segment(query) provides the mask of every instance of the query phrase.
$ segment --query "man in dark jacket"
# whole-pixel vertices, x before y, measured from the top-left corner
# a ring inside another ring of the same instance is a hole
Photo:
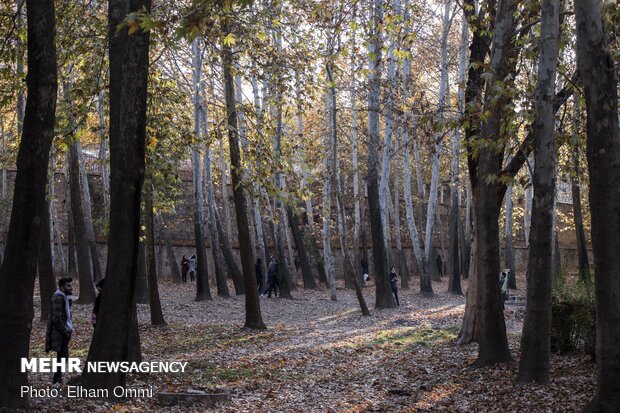
[[[53,351],[57,352],[57,360],[60,362],[63,358],[66,359],[69,355],[69,343],[73,329],[73,325],[71,315],[71,301],[68,297],[72,294],[73,289],[72,284],[72,278],[61,278],[58,282],[59,287],[52,297],[51,310],[50,317],[48,321],[46,335],[46,343],[45,348],[46,352]],[[59,387],[62,383],[62,373],[59,367],[53,377],[52,383],[55,387]]]
[[[271,260],[268,268],[267,275],[268,287],[265,293],[270,299],[272,291],[277,298],[278,290],[279,275],[278,272],[278,263],[272,255]]]

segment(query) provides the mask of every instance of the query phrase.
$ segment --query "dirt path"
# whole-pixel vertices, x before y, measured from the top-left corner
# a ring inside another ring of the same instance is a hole
[[[179,286],[164,282],[160,288],[168,328],[150,327],[148,305],[139,305],[139,314],[143,356],[146,361],[188,361],[188,367],[185,374],[129,375],[128,386],[136,388],[152,388],[156,391],[206,387],[224,388],[232,393],[232,400],[208,411],[227,412],[421,412],[425,411],[476,412],[566,412],[579,410],[594,393],[594,365],[586,358],[579,356],[555,356],[553,360],[553,383],[547,387],[530,386],[514,387],[517,365],[501,366],[493,369],[473,370],[469,368],[476,356],[476,344],[458,348],[453,345],[464,310],[464,298],[445,293],[447,283],[434,283],[435,297],[417,295],[417,285],[408,291],[400,291],[401,307],[387,310],[372,310],[372,317],[362,317],[353,291],[338,290],[338,302],[330,301],[326,289],[310,292],[299,290],[293,292],[295,299],[260,299],[263,318],[268,327],[266,331],[243,330],[243,296],[198,303],[194,302],[194,285],[188,284]],[[120,402],[105,402],[87,399],[34,398],[31,403],[38,411],[205,411],[199,407],[161,407],[154,398],[136,398]],[[74,305],[75,334],[70,347],[72,356],[85,358],[92,333],[90,322],[90,306]],[[516,357],[523,312],[509,309],[506,315],[512,354]],[[44,326],[35,319],[32,337],[32,356],[43,356]],[[51,380],[48,374],[30,374],[31,385],[36,388],[46,388]],[[366,288],[364,293],[370,307],[374,307],[374,288]]]

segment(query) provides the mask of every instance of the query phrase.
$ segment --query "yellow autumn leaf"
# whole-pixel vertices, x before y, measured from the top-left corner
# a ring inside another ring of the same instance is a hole
[[[235,36],[231,33],[229,33],[223,40],[223,44],[226,46],[233,46],[236,42]]]
[[[259,31],[256,36],[259,41],[263,42],[267,40],[268,38],[267,33],[263,31]]]

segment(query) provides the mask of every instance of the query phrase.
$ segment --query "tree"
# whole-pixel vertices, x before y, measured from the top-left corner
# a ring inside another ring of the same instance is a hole
[[[230,295],[227,283],[222,251],[222,244],[220,241],[219,224],[218,226],[219,219],[217,211],[217,207],[214,193],[211,169],[211,155],[210,146],[207,142],[204,160],[206,176],[207,194],[209,217],[208,223],[211,240],[211,245],[218,296],[229,297]],[[203,123],[206,127],[206,122]]]
[[[573,210],[577,245],[579,273],[583,280],[589,277],[589,262],[586,239],[584,228],[581,200],[581,183],[582,179],[581,175],[580,158],[579,131],[579,115],[580,111],[579,104],[579,95],[575,94],[573,97],[573,123],[571,157],[572,164],[571,183],[571,187]]]
[[[383,221],[384,214],[381,209],[379,181],[379,158],[378,149],[380,144],[379,129],[380,99],[381,90],[380,75],[381,50],[383,46],[381,30],[381,23],[383,19],[383,1],[375,0],[371,4],[371,20],[369,73],[368,80],[369,84],[368,103],[368,172],[367,176],[368,198],[373,256],[376,285],[376,308],[391,308],[395,306],[395,302],[389,286],[388,273],[388,259],[383,226],[389,224]]]
[[[554,139],[555,124],[552,100],[555,88],[556,67],[558,62],[559,38],[559,0],[545,0],[542,4],[540,52],[535,107],[535,118],[533,128],[535,146],[534,151],[536,164],[534,174],[534,197],[527,276],[527,303],[521,343],[521,357],[517,379],[518,383],[535,382],[546,385],[549,381],[550,360],[551,294],[552,271],[550,259],[552,246],[552,214],[554,201],[556,161]]]
[[[55,15],[54,2],[50,0],[27,0],[27,46],[28,54],[27,95],[22,137],[19,147],[13,202],[4,259],[0,268],[0,323],[4,336],[0,343],[0,383],[0,408],[16,409],[28,407],[29,397],[21,397],[20,387],[28,384],[27,373],[20,373],[20,358],[28,356],[31,325],[34,314],[33,305],[33,294],[37,263],[33,258],[38,255],[41,231],[48,229],[43,227],[42,215],[45,202],[49,154],[54,131],[57,86],[55,32]]]
[[[194,146],[192,149],[192,178],[194,190],[194,211],[193,215],[194,227],[194,235],[196,251],[196,296],[195,301],[212,300],[209,285],[205,245],[204,241],[203,220],[204,213],[203,208],[204,204],[202,180],[202,171],[200,157],[198,148]],[[192,51],[193,55],[192,68],[192,86],[194,110],[194,129],[196,145],[200,144],[202,136],[201,121],[200,122],[202,106],[200,99],[200,81],[202,73],[202,51],[199,45],[200,40],[197,37],[192,43]]]
[[[620,215],[617,210],[620,203],[620,189],[617,185],[620,179],[620,126],[618,120],[617,76],[614,62],[608,51],[599,2],[590,0],[575,0],[575,15],[577,26],[577,58],[579,71],[583,80],[587,117],[587,156],[590,181],[589,199],[591,211],[591,230],[594,256],[597,330],[596,347],[597,371],[597,391],[595,397],[587,407],[585,412],[620,412],[620,348],[617,344],[620,340],[620,277],[620,257],[618,253],[618,235],[620,231]]]
[[[460,278],[463,267],[460,263],[469,258],[465,253],[465,243],[460,241],[464,239],[459,223],[460,198],[459,193],[459,168],[461,148],[461,132],[460,128],[456,128],[453,139],[451,171],[451,195],[449,225],[450,248],[449,259],[451,263],[450,270],[448,291],[454,294],[462,295],[461,282]],[[469,34],[467,18],[463,18],[461,28],[461,38],[459,52],[459,56],[458,79],[461,84],[465,84],[466,54],[466,47]],[[458,93],[458,114],[462,119],[465,109],[464,88],[459,86]],[[461,251],[460,255],[463,259],[459,260],[459,251]]]
[[[82,194],[80,182],[79,151],[78,146],[80,142],[72,141],[69,145],[69,174],[71,202],[71,211],[74,227],[74,232],[76,241],[76,245],[78,272],[80,282],[79,303],[88,304],[94,303],[95,299],[95,292],[90,259],[89,241],[86,226],[86,222],[82,200]]]
[[[148,287],[151,322],[152,325],[166,325],[163,315],[160,298],[159,291],[156,265],[155,250],[154,221],[153,202],[153,190],[152,183],[149,179],[146,183],[144,190],[144,202],[146,250],[147,283]]]
[[[509,57],[516,26],[515,10],[516,2],[512,0],[504,0],[499,3],[491,49],[490,69],[488,73],[490,80],[487,85],[484,107],[491,114],[481,127],[479,140],[480,146],[477,159],[470,163],[470,173],[472,184],[475,219],[474,237],[476,238],[477,306],[479,329],[479,348],[477,364],[483,366],[511,360],[507,341],[505,323],[501,308],[499,286],[497,280],[499,272],[499,212],[502,198],[495,182],[496,176],[504,154],[492,144],[500,140],[503,116],[505,109],[507,94],[500,82],[504,81],[510,73],[510,65]]]
[[[131,352],[139,351],[134,295],[137,273],[140,221],[140,206],[145,164],[146,110],[149,61],[149,32],[135,26],[136,20],[123,24],[128,14],[150,10],[151,0],[110,0],[108,10],[110,85],[109,91],[110,101],[110,228],[108,244],[108,257],[106,275],[106,288],[115,293],[103,295],[100,311],[88,355],[88,361],[124,361],[139,355]],[[125,374],[120,372],[108,373],[94,373],[85,371],[82,375],[82,384],[85,388],[112,389],[125,384]]]
[[[42,213],[42,223],[39,252],[37,259],[41,304],[41,320],[43,321],[48,319],[50,313],[51,301],[50,299],[56,289],[56,285],[52,260],[52,251],[53,245],[50,234],[50,211],[49,201],[46,200]]]
[[[229,145],[231,164],[231,174],[236,217],[244,282],[246,292],[245,297],[246,318],[244,327],[248,328],[262,330],[267,328],[263,322],[258,297],[256,281],[254,274],[254,260],[251,244],[246,201],[243,183],[243,170],[238,138],[236,106],[234,87],[233,68],[233,57],[231,47],[223,41],[222,61],[224,76],[224,90],[226,106]],[[225,37],[231,32],[229,20],[231,16],[225,16],[223,24],[224,28],[223,32]]]

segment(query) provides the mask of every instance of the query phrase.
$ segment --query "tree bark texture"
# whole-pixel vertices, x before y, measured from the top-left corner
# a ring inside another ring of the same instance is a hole
[[[214,208],[215,221],[220,243],[219,246],[220,250],[223,255],[224,260],[229,273],[233,281],[236,295],[241,295],[245,294],[243,276],[235,260],[229,241],[227,234],[228,231],[225,232],[222,227],[218,212]]]
[[[228,132],[231,166],[231,174],[236,217],[244,282],[246,292],[245,297],[245,307],[246,311],[245,328],[262,329],[266,328],[263,322],[258,297],[256,281],[254,273],[254,257],[251,244],[246,202],[243,186],[243,170],[238,139],[236,107],[232,69],[233,62],[232,51],[229,46],[223,46],[222,58],[224,77],[224,92],[226,105]],[[231,29],[226,22],[225,33]]]
[[[291,207],[287,205],[286,210],[296,247],[298,256],[300,261],[300,265],[302,272],[303,281],[304,285],[304,289],[316,289],[316,283],[313,276],[310,262],[304,243],[302,235],[299,228],[297,215],[293,211]]]
[[[42,223],[39,252],[37,257],[38,263],[38,269],[41,304],[41,320],[45,321],[49,318],[51,303],[51,298],[56,288],[56,284],[52,259],[52,250],[53,244],[51,240],[49,220],[50,220],[49,207],[49,201],[46,201],[41,215]]]
[[[379,0],[374,0],[371,5],[371,21],[372,25],[370,43],[369,83],[368,104],[368,172],[367,176],[368,200],[376,289],[376,308],[391,308],[396,305],[390,289],[388,277],[389,270],[388,258],[384,236],[384,230],[383,213],[380,202],[379,171],[379,152],[380,140],[379,131],[380,97],[381,93],[380,76],[381,50],[383,45],[380,27],[383,19],[383,2]]]
[[[108,4],[108,19],[110,78],[110,223],[106,277],[106,289],[115,294],[104,294],[88,357],[88,361],[125,361],[139,349],[139,339],[136,322],[132,323],[136,311],[133,299],[136,284],[139,241],[141,196],[145,167],[145,150],[149,33],[140,31],[129,35],[128,28],[117,28],[129,13],[141,10],[150,11],[151,0],[110,0]],[[82,384],[85,388],[112,389],[125,383],[125,375],[121,373],[93,373],[83,372]]]
[[[147,279],[149,298],[151,324],[161,326],[166,325],[163,314],[161,304],[158,285],[155,250],[155,244],[153,210],[153,190],[151,182],[147,182],[144,193],[145,224],[146,246]]]
[[[205,158],[205,165],[207,192],[209,218],[208,223],[211,240],[211,250],[213,258],[214,267],[218,296],[229,297],[230,293],[228,287],[224,265],[224,260],[222,252],[222,247],[220,241],[220,235],[217,223],[219,219],[218,215],[213,186],[211,170],[211,161],[210,157],[211,151],[207,143]]]
[[[199,152],[197,148],[193,148],[191,160],[192,166],[192,178],[194,189],[194,204],[193,217],[194,233],[196,252],[196,294],[195,301],[212,300],[209,284],[208,269],[204,236],[203,220],[204,214],[204,203],[202,179],[202,171]],[[193,69],[192,74],[193,86],[192,90],[193,94],[192,98],[194,106],[194,134],[200,145],[202,137],[201,118],[200,82],[201,80],[202,52],[199,46],[199,39],[195,39],[192,44],[193,62]]]
[[[474,168],[476,178],[472,183],[475,218],[477,225],[477,286],[478,290],[477,315],[480,329],[478,358],[476,364],[482,367],[512,360],[510,354],[507,340],[505,322],[501,308],[498,278],[500,269],[499,230],[498,222],[503,192],[498,189],[498,185],[489,178],[500,172],[503,154],[498,148],[486,146],[480,148],[477,164]],[[497,81],[505,79],[511,71],[509,58],[516,26],[515,10],[517,3],[513,0],[503,0],[499,2],[491,52],[490,70],[493,75],[487,85],[487,95],[485,99],[485,109],[493,113],[482,125],[480,137],[487,142],[497,142],[500,138],[506,95],[497,95]]]
[[[45,229],[41,217],[45,202],[49,154],[54,130],[57,88],[54,2],[50,0],[28,0],[26,4],[28,26],[27,35],[29,70],[26,78],[27,92],[24,126],[17,157],[17,170],[14,189],[13,204],[2,265],[0,269],[0,327],[4,333],[0,345],[0,383],[0,406],[12,409],[28,407],[29,399],[20,395],[20,386],[28,385],[27,373],[20,373],[20,358],[28,356],[31,325],[34,314],[33,305],[33,294],[37,262],[32,258],[38,255],[41,231]]]
[[[579,71],[583,79],[587,116],[587,155],[590,184],[589,200],[591,211],[591,230],[594,255],[597,329],[596,351],[597,365],[597,393],[585,412],[620,412],[620,316],[620,257],[618,253],[620,249],[620,213],[619,209],[620,203],[620,128],[618,123],[617,76],[613,61],[607,49],[599,2],[591,0],[575,0],[575,14],[577,26],[577,56]]]
[[[69,173],[71,204],[71,211],[73,220],[76,245],[79,283],[80,288],[78,302],[81,304],[90,304],[94,303],[95,297],[95,289],[91,270],[90,251],[90,245],[87,232],[82,199],[82,192],[80,188],[80,176],[78,142],[70,142],[69,149]]]
[[[149,297],[147,281],[147,277],[146,248],[144,243],[140,242],[139,248],[138,261],[138,270],[136,286],[135,293],[135,299],[136,303],[141,304],[147,304],[149,301]]]
[[[176,284],[181,283],[181,275],[173,248],[172,241],[170,234],[165,225],[159,213],[156,213],[156,217],[161,233],[161,237],[163,238],[167,256],[168,260],[171,270],[172,281]]]
[[[571,184],[572,201],[578,257],[578,262],[579,274],[582,279],[589,279],[589,258],[587,252],[587,246],[584,228],[581,200],[581,178],[579,131],[579,116],[580,112],[579,105],[579,95],[573,94],[573,126],[571,158],[572,163]]]
[[[534,198],[527,275],[527,303],[521,342],[521,355],[517,383],[535,382],[541,384],[549,384],[550,358],[551,302],[552,269],[550,260],[552,245],[553,222],[552,217],[555,189],[556,150],[554,145],[555,125],[552,101],[554,94],[559,45],[559,0],[543,0],[542,6],[540,52],[538,67],[538,83],[535,98],[535,117],[533,129],[535,146],[534,151],[536,165],[534,173]]]

